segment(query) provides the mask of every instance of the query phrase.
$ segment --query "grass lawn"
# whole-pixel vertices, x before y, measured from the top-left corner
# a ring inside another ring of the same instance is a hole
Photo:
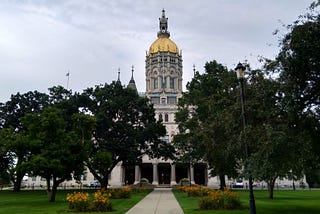
[[[12,191],[2,190],[4,191],[0,191],[0,214],[50,214],[65,213],[72,214],[76,214],[76,212],[70,212],[68,209],[68,203],[66,200],[66,194],[73,191],[58,190],[56,198],[56,202],[50,203],[47,199],[46,191],[42,190],[33,190],[35,191],[28,190],[22,191],[17,193]],[[131,199],[112,199],[112,203],[114,211],[109,213],[114,214],[123,214],[148,194],[149,193],[132,193]],[[89,212],[92,213],[98,213],[96,212]],[[85,191],[84,189],[80,191]]]
[[[274,192],[275,199],[272,200],[268,199],[268,191],[257,190],[259,191],[254,191],[256,206],[256,210],[258,214],[320,214],[320,190],[298,190],[294,191],[290,190],[279,190]],[[244,210],[216,210],[202,211],[198,210],[198,202],[197,198],[187,197],[186,193],[183,193],[178,191],[174,191],[175,196],[183,209],[185,214],[249,214],[249,191],[238,191],[240,195],[241,202],[244,207]]]

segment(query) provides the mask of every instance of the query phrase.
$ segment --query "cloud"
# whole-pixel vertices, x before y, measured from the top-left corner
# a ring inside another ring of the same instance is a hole
[[[169,30],[171,34],[171,38],[183,52],[184,84],[191,79],[193,72],[193,64],[196,64],[197,70],[203,71],[203,67],[206,61],[216,60],[231,68],[240,61],[247,60],[254,66],[259,66],[256,59],[259,54],[271,58],[278,52],[278,38],[273,36],[272,32],[279,27],[279,19],[289,24],[297,18],[312,1],[294,1],[286,0],[278,1],[272,0],[268,1],[246,0],[241,1],[223,0],[214,0],[193,1],[175,0],[152,1],[138,0],[133,2],[128,0],[63,0],[51,1],[31,0],[29,1],[1,1],[0,6],[0,83],[3,88],[0,92],[0,103],[8,100],[11,94],[22,93],[32,90],[47,92],[47,88],[57,85],[66,86],[67,79],[65,75],[70,70],[70,88],[74,91],[81,91],[85,88],[117,79],[117,71],[120,66],[122,83],[127,84],[131,76],[131,65],[135,66],[134,76],[139,91],[145,91],[145,52],[156,38],[158,23],[162,8],[166,9],[166,14],[169,18]]]

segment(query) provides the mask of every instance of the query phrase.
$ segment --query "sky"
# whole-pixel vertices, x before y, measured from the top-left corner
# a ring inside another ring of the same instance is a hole
[[[47,94],[49,87],[60,85],[73,91],[81,92],[86,88],[105,83],[110,83],[118,78],[118,72],[120,68],[120,78],[123,85],[127,85],[131,77],[132,66],[134,66],[134,77],[139,92],[145,92],[145,62],[146,52],[156,39],[159,28],[159,18],[164,8],[168,19],[168,29],[172,39],[182,51],[183,65],[183,82],[184,86],[193,77],[193,64],[198,72],[203,73],[205,63],[215,60],[233,70],[238,62],[247,62],[254,68],[259,68],[258,56],[263,56],[271,59],[275,57],[279,51],[279,34],[275,36],[273,32],[278,29],[285,34],[284,25],[291,24],[300,15],[305,13],[312,0],[271,0],[265,1],[255,0],[135,0],[0,0],[0,102],[7,102],[12,94],[23,93],[36,90]]]

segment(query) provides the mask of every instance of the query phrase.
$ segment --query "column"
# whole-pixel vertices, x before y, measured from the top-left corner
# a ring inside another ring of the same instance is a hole
[[[135,167],[135,180],[134,184],[139,184],[140,180],[140,167],[141,166],[137,165]]]
[[[159,185],[158,180],[158,164],[157,163],[153,163],[153,180],[152,184],[155,185]]]
[[[205,181],[205,186],[208,186],[208,170],[207,165],[204,169]]]
[[[175,164],[172,163],[171,166],[171,180],[170,185],[177,185],[176,179],[176,175]]]
[[[125,179],[126,175],[125,177],[126,173],[126,170],[124,166],[121,166],[121,182],[122,186],[125,185],[126,185],[126,181]]]
[[[191,184],[195,184],[194,177],[194,169],[193,165],[190,165],[190,180]]]

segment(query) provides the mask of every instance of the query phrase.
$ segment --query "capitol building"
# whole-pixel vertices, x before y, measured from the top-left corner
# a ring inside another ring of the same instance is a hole
[[[182,57],[182,53],[176,43],[170,39],[170,33],[168,30],[168,18],[166,17],[164,9],[159,20],[159,29],[156,40],[150,46],[145,57],[145,71],[146,91],[142,94],[150,99],[154,106],[156,120],[162,120],[168,134],[162,137],[164,141],[171,143],[178,130],[178,124],[175,123],[175,114],[178,108],[177,105],[178,101],[182,96],[183,81],[182,76],[183,72]],[[120,163],[113,169],[108,182],[111,187],[117,187],[127,185],[138,184],[142,177],[146,179],[152,184],[156,186],[172,186],[178,184],[182,178],[188,178],[192,184],[197,184],[207,186],[219,187],[219,182],[218,177],[210,177],[207,163],[201,162],[192,165],[192,166],[180,163],[176,163],[171,160],[155,159],[144,156],[141,164],[133,167],[125,167]],[[97,182],[88,169],[83,174],[80,181],[71,180],[63,182],[59,187],[76,187],[89,186]],[[40,177],[29,177],[27,183],[28,187],[45,187],[46,183],[45,179]],[[132,75],[127,87],[137,90],[132,70]],[[226,179],[226,185],[230,185],[235,181]]]

